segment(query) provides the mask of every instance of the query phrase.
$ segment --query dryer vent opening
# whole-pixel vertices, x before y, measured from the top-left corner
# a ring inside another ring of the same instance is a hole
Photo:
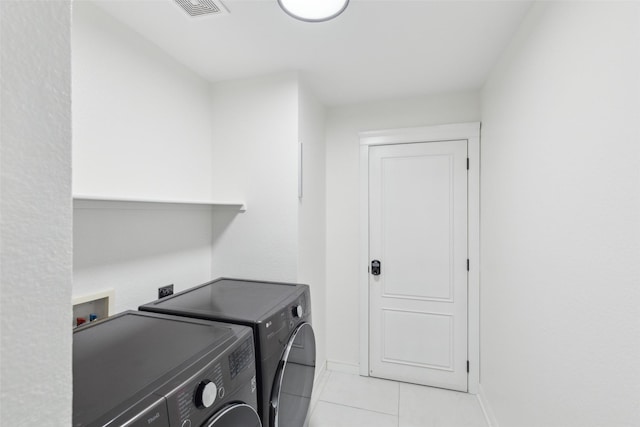
[[[211,15],[221,15],[229,13],[223,3],[219,0],[175,0],[177,4],[191,16],[196,17],[196,16]]]

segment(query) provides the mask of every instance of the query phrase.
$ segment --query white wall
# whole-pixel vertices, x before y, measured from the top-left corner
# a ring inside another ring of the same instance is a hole
[[[326,298],[326,201],[325,122],[325,113],[324,108],[305,84],[299,86],[299,140],[303,145],[303,196],[298,205],[298,282],[309,284],[311,291],[313,328],[316,336],[317,374],[326,361],[326,319],[327,315]]]
[[[214,136],[214,192],[224,199],[245,201],[248,210],[243,214],[221,213],[214,216],[213,263],[213,277],[236,277],[254,279],[305,283],[310,285],[312,297],[312,316],[317,345],[317,363],[320,368],[326,359],[325,208],[325,167],[324,108],[294,73],[284,73],[257,78],[219,83],[212,86],[212,120]],[[298,141],[304,143],[303,178],[303,199],[298,199]]]
[[[89,194],[172,199],[208,199],[212,198],[211,159],[213,155],[211,141],[209,84],[128,27],[117,21],[92,3],[79,1],[74,3],[72,36],[73,62],[73,194]]]
[[[175,293],[211,279],[211,260],[212,212],[208,209],[187,208],[178,210],[168,209],[93,209],[75,208],[74,213],[74,296],[78,297],[111,288],[115,290],[115,313],[135,308],[158,298],[157,287],[173,284]]]
[[[155,46],[96,6],[87,2],[74,2],[73,11],[72,45],[73,51],[73,194],[192,200],[213,199],[210,85]],[[80,296],[110,288],[115,288],[115,312],[131,309],[157,298],[157,288],[172,283],[176,292],[211,279],[212,212],[187,208],[180,210],[75,209],[74,215],[74,296]]]
[[[71,424],[72,389],[71,299],[72,214],[71,199],[71,101],[70,2],[27,2],[1,1],[0,6],[0,148],[1,193],[0,198],[0,316],[1,320],[0,393],[0,426],[51,425],[63,426]]]
[[[433,125],[462,122],[480,121],[480,101],[478,93],[472,92],[393,101],[371,103],[330,108],[327,113],[327,151],[326,155],[327,181],[326,185],[327,199],[327,314],[328,360],[345,369],[356,372],[359,359],[359,299],[358,288],[359,268],[367,268],[359,265],[359,131]]]
[[[212,276],[295,282],[297,278],[298,260],[298,200],[297,196],[298,82],[296,74],[287,73],[259,78],[218,83],[212,86],[212,111],[210,119],[213,127],[213,142],[215,155],[213,165],[213,179],[214,191],[221,199],[242,200],[247,204],[247,211],[241,214],[221,213],[213,217],[214,232]]]
[[[640,4],[628,2],[543,2],[535,4],[483,91],[482,117],[481,221],[481,384],[484,398],[493,413],[495,425],[564,427],[577,426],[640,426],[640,261],[640,18]]]

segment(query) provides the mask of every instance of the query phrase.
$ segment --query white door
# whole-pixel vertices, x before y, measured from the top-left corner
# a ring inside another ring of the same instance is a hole
[[[370,265],[369,284],[370,306],[369,369],[372,376],[463,391],[467,390],[467,140],[371,146],[369,154],[369,249],[370,261],[380,261],[380,274],[375,276]]]

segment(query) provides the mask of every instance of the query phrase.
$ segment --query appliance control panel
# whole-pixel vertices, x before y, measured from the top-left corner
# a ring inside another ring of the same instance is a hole
[[[277,313],[272,316],[262,325],[265,333],[261,335],[261,340],[266,341],[261,344],[264,346],[268,345],[268,342],[275,341],[275,349],[288,341],[291,331],[297,327],[303,320],[310,321],[311,310],[308,304],[308,290],[305,290],[287,302]]]
[[[243,371],[254,362],[254,358],[253,343],[251,339],[246,339],[243,343],[234,350],[228,357],[230,369],[230,376],[233,380],[237,375]]]
[[[231,349],[219,354],[212,360],[208,362],[204,361],[196,367],[190,367],[187,371],[180,375],[183,381],[174,380],[168,387],[166,396],[170,423],[177,426],[200,426],[224,401],[225,397],[238,388],[250,383],[255,374],[255,367],[253,337],[249,335]]]
[[[304,293],[294,300],[289,306],[288,315],[289,329],[293,329],[298,322],[311,311],[308,309],[306,298],[306,294]]]

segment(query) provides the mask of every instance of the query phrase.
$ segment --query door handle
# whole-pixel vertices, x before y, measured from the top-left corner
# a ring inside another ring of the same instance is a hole
[[[380,275],[381,271],[381,262],[378,260],[374,260],[372,261],[371,262],[371,274],[375,276],[376,276]]]

